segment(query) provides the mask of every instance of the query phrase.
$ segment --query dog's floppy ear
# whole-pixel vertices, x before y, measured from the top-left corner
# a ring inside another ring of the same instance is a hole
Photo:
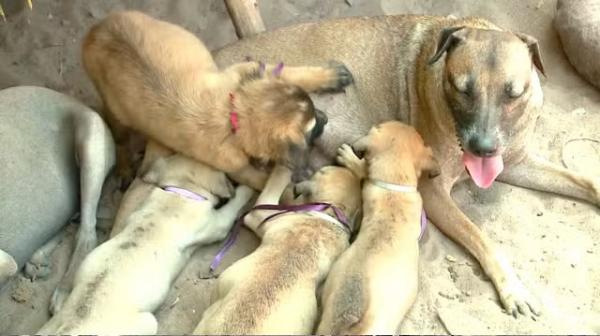
[[[539,46],[537,39],[529,35],[521,33],[515,33],[515,35],[521,39],[527,46],[530,52],[532,59],[535,66],[544,76],[546,76]]]
[[[315,189],[315,185],[313,181],[309,180],[306,180],[295,184],[293,188],[294,194],[295,197],[304,196],[308,198],[312,195]]]
[[[457,32],[463,29],[464,25],[459,27],[452,27],[443,29],[440,33],[436,52],[428,62],[429,65],[436,63],[440,59],[442,55],[459,42],[464,40],[464,36],[460,36]]]

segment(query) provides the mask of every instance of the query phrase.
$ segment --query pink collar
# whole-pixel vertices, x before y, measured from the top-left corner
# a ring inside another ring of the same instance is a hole
[[[229,93],[230,103],[232,109],[229,116],[231,127],[231,132],[234,134],[238,131],[239,127],[239,117],[238,113],[235,109],[235,97],[233,93]]]

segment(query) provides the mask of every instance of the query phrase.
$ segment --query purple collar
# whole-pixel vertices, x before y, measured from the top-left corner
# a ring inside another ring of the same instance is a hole
[[[330,208],[334,211],[335,218],[331,217],[331,219],[337,220],[346,231],[350,234],[352,230],[349,225],[348,219],[340,209],[328,203],[320,202],[313,203],[308,203],[297,205],[280,205],[266,204],[258,205],[245,212],[237,219],[224,244],[212,261],[209,268],[210,274],[214,274],[215,269],[220,265],[225,254],[231,247],[235,241],[243,224],[244,217],[249,213],[255,210],[281,210],[265,218],[257,227],[261,226],[266,222],[277,216],[293,212],[317,212],[321,213]]]
[[[201,202],[207,200],[207,198],[201,195],[186,189],[178,187],[172,186],[166,186],[162,188],[163,190],[169,192],[174,193],[189,199]]]
[[[420,233],[418,239],[420,241],[427,227],[428,220],[424,209],[422,209],[420,223]]]
[[[280,210],[280,211],[265,218],[257,227],[258,228],[268,221],[275,217],[292,212],[317,212],[321,213],[328,209],[332,209],[335,215],[335,218],[348,233],[352,232],[347,218],[343,212],[340,209],[329,203],[321,202],[316,202],[312,203],[308,203],[297,205],[274,205],[266,204],[255,206],[252,210]]]

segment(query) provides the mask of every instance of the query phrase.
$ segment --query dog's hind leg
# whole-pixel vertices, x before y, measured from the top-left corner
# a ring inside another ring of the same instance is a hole
[[[81,223],[76,238],[75,246],[72,257],[66,272],[52,296],[50,310],[54,314],[61,308],[62,304],[71,290],[75,274],[80,264],[87,255],[97,245],[96,226],[96,213],[104,182],[108,174],[115,164],[115,146],[110,131],[100,116],[94,112],[90,113],[85,111],[75,116],[75,131],[76,153],[80,169],[80,189]]]
[[[505,168],[497,180],[513,185],[575,198],[586,201],[600,207],[600,176],[594,179],[561,167],[546,160],[538,157],[532,154],[527,154],[520,162],[511,165]]]
[[[52,253],[61,242],[66,235],[66,232],[70,225],[63,228],[33,254],[29,261],[25,264],[25,268],[24,270],[25,276],[34,281],[37,279],[44,279],[51,273],[50,264],[50,257]],[[71,219],[70,222],[77,220],[78,214]]]

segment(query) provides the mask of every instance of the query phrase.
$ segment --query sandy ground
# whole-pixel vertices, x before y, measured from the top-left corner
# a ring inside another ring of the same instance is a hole
[[[472,184],[466,183],[455,188],[454,196],[464,210],[506,253],[523,281],[544,305],[544,314],[536,320],[523,317],[516,319],[503,313],[492,285],[482,272],[476,261],[431,225],[422,242],[419,297],[398,332],[410,334],[555,334],[600,333],[600,211],[591,205],[498,183],[486,191],[477,190]],[[0,88],[26,84],[44,86],[73,95],[93,107],[99,106],[99,102],[80,65],[79,49],[82,36],[93,23],[114,9],[135,8],[182,25],[198,35],[211,48],[217,48],[235,40],[234,31],[221,0],[151,1],[81,1],[34,1],[34,12],[24,9],[24,1],[2,1],[9,20],[0,24]],[[506,28],[531,34],[540,40],[548,76],[543,82],[546,97],[545,112],[538,122],[535,138],[531,144],[540,154],[560,163],[563,144],[570,139],[582,137],[600,138],[600,94],[576,75],[564,56],[552,24],[555,0],[457,1],[414,0],[351,1],[352,7],[342,0],[315,1],[260,0],[260,8],[267,28],[271,29],[296,23],[345,16],[411,13],[474,15],[486,17]],[[53,255],[53,273],[48,279],[31,281],[19,276],[0,292],[0,334],[33,333],[46,321],[49,296],[65,268],[73,237],[69,234]],[[214,280],[201,280],[218,246],[200,248],[177,280],[164,304],[157,312],[160,333],[189,333],[200,319],[202,311],[206,308]],[[571,167],[600,177],[600,146],[592,142],[576,141],[564,146],[564,162]],[[252,251],[259,242],[253,235],[245,232],[225,260],[224,266]]]

